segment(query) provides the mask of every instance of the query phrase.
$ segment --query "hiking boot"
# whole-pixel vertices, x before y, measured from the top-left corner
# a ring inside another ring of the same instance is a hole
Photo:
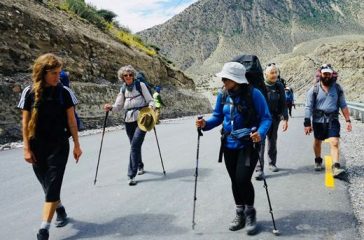
[[[144,168],[139,168],[137,174],[139,175],[143,175],[145,173]]]
[[[48,240],[49,238],[49,231],[46,229],[39,229],[39,231],[37,235],[37,240]]]
[[[280,170],[273,164],[269,164],[269,169],[273,172],[277,172]]]
[[[246,219],[246,233],[249,235],[253,235],[257,233],[256,215],[256,211],[255,208],[250,208],[245,211]]]
[[[322,161],[323,161],[321,157],[317,157],[316,159],[315,157],[315,168],[314,166],[315,171],[321,171],[323,170]]]
[[[259,181],[263,180],[265,177],[264,172],[260,170],[256,171],[255,179]]]
[[[62,227],[68,224],[68,220],[69,220],[67,216],[67,214],[64,207],[62,206],[58,208],[56,208],[56,213],[57,215],[56,219],[55,224],[56,227]]]
[[[129,178],[128,181],[128,185],[131,186],[135,186],[137,183],[134,178]]]
[[[244,228],[245,224],[245,218],[246,218],[244,213],[240,214],[236,214],[236,215],[233,221],[230,223],[229,228],[230,231],[236,231],[241,229]]]
[[[345,173],[345,170],[342,168],[341,167],[339,163],[335,163],[332,168],[333,176],[334,178],[338,178],[342,176],[343,173]]]

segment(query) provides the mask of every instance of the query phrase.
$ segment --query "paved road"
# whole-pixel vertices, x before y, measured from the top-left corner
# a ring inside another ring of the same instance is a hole
[[[101,134],[81,138],[84,155],[77,166],[71,158],[67,167],[62,192],[63,202],[73,221],[63,229],[51,228],[51,239],[65,239],[69,240],[84,239],[184,239],[228,240],[243,239],[273,239],[271,219],[264,189],[261,182],[254,181],[260,233],[253,237],[246,237],[243,230],[231,233],[227,228],[234,215],[234,207],[229,180],[224,165],[217,163],[219,136],[218,129],[205,133],[201,139],[200,154],[200,173],[197,192],[196,229],[192,232],[191,225],[197,136],[193,118],[164,122],[157,128],[167,175],[163,177],[155,139],[152,132],[147,135],[143,148],[143,155],[147,173],[137,178],[139,182],[137,186],[131,187],[127,185],[127,177],[128,141],[124,130],[106,133],[97,185],[93,186],[93,180]],[[325,187],[325,174],[313,172],[313,154],[311,148],[312,137],[304,137],[302,126],[302,117],[297,116],[289,121],[290,127],[288,133],[280,133],[279,142],[278,165],[282,170],[277,173],[267,172],[267,178],[277,224],[282,239],[359,239],[355,220],[348,197],[346,182],[335,181],[335,188]],[[34,239],[40,223],[43,195],[30,166],[22,160],[22,149],[0,152],[0,239],[23,240]],[[328,146],[323,149],[328,154]]]

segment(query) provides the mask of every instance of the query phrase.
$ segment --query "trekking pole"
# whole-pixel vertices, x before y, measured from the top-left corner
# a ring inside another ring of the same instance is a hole
[[[94,182],[94,186],[96,183],[98,171],[100,160],[101,153],[103,142],[105,132],[106,124],[109,112],[110,111],[107,111],[105,116],[103,126],[103,130],[102,134],[101,143],[99,151],[98,160],[97,164],[95,177]]]
[[[198,171],[199,155],[200,137],[203,136],[201,128],[200,127],[196,130],[198,131],[197,148],[196,161],[195,175],[194,194],[193,210],[192,225],[192,226],[193,231],[196,224],[195,221],[195,209],[197,197],[196,198],[197,189],[197,185]],[[198,116],[198,119],[202,119],[203,118],[202,116]]]
[[[154,129],[155,136],[158,148],[161,161],[162,168],[163,170],[163,174],[166,175],[166,172],[165,171],[163,162],[160,148],[158,139],[157,134],[155,126],[153,129]]]
[[[280,233],[278,229],[276,227],[274,216],[269,194],[268,190],[268,186],[265,177],[263,177],[264,186],[266,193],[269,206],[269,211],[271,215],[273,226],[273,231],[272,231],[274,235],[279,235]],[[256,150],[259,151],[259,147],[257,143],[253,143],[255,144],[253,145]],[[258,128],[254,127],[251,129],[252,133],[253,133],[257,131],[257,129]],[[259,156],[258,157],[261,167],[264,164]]]

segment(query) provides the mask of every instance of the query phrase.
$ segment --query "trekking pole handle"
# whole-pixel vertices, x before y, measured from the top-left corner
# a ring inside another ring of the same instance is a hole
[[[201,136],[203,136],[202,132],[201,127],[198,127],[197,132],[198,130],[198,135]],[[198,115],[198,120],[204,119],[203,118],[203,116],[202,115]]]

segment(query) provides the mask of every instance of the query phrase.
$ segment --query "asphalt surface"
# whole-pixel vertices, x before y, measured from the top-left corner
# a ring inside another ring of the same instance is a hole
[[[51,227],[49,239],[65,239],[69,240],[84,239],[207,239],[211,240],[260,239],[360,239],[355,218],[349,200],[346,181],[335,180],[333,189],[325,186],[325,172],[313,172],[312,136],[308,137],[303,134],[302,113],[297,111],[294,118],[290,119],[288,132],[279,134],[277,165],[281,170],[275,174],[266,169],[268,186],[277,227],[282,235],[276,237],[272,233],[272,223],[263,182],[254,180],[259,233],[255,236],[246,236],[244,230],[229,232],[228,226],[235,213],[234,204],[228,176],[224,164],[217,163],[219,144],[219,128],[207,132],[201,137],[196,209],[195,230],[191,229],[194,185],[194,174],[196,162],[197,132],[192,118],[164,122],[156,127],[165,168],[167,175],[163,176],[158,150],[153,131],[147,134],[143,147],[143,157],[146,173],[136,178],[139,183],[135,186],[127,186],[127,170],[129,150],[129,143],[124,129],[105,134],[97,183],[93,185],[101,134],[86,136],[80,139],[84,154],[78,164],[70,157],[67,167],[62,190],[62,201],[71,219],[70,223],[62,228]],[[0,152],[0,240],[21,240],[36,239],[36,234],[40,225],[43,194],[30,165],[23,160],[22,148]],[[326,154],[330,153],[327,142],[322,150]]]

